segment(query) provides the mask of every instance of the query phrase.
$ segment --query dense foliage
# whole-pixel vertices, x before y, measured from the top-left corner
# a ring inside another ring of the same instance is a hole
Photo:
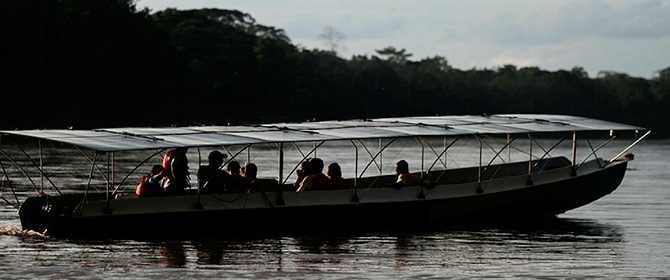
[[[0,30],[3,38],[0,47],[0,102],[0,128],[83,128],[125,126],[151,126],[244,123],[385,117],[393,116],[516,113],[546,113],[578,115],[646,126],[656,130],[655,136],[669,137],[670,68],[661,70],[650,80],[613,72],[600,72],[596,78],[590,78],[582,68],[576,67],[569,71],[547,71],[534,67],[518,68],[510,64],[494,70],[484,69],[459,70],[450,66],[446,58],[437,56],[414,61],[406,50],[389,47],[377,50],[377,55],[340,58],[333,51],[309,50],[294,46],[283,30],[258,24],[250,15],[238,11],[211,9],[181,11],[169,9],[151,14],[146,10],[138,11],[131,0],[5,0],[0,9]]]

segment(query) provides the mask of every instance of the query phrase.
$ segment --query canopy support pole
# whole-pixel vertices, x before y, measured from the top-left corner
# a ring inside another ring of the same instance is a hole
[[[383,174],[383,161],[382,163],[383,156],[382,151],[384,150],[382,149],[383,145],[382,138],[379,138],[379,144],[378,148],[379,158],[379,166],[378,164],[379,171],[379,175],[382,176]]]
[[[17,167],[21,172],[31,183],[35,191],[40,195],[42,195],[41,194],[36,184],[21,165],[17,162],[8,154],[3,150],[0,149],[0,153],[4,154],[13,164],[17,166]]]
[[[43,151],[41,141],[41,139],[38,139],[39,155],[39,169],[41,170],[40,175],[40,192],[43,192],[44,190],[44,172],[42,172],[43,168]]]
[[[478,186],[476,190],[476,193],[481,194],[483,193],[483,189],[481,185],[482,165],[482,153],[483,147],[481,138],[477,135],[475,135],[475,138],[478,140],[479,144],[479,155],[478,174]]]
[[[531,134],[529,133],[528,132],[529,146],[529,157],[528,170],[528,174],[527,185],[533,185],[532,176],[532,165],[533,143],[533,139]]]
[[[417,137],[415,138],[420,145],[421,147],[421,176],[423,179],[424,175],[424,168],[425,150],[425,146],[420,139],[420,138]]]
[[[359,159],[358,154],[358,148],[354,141],[350,139],[350,141],[354,148],[355,152],[355,167],[354,174],[355,172],[354,181],[354,194],[351,200],[353,202],[359,202],[359,198],[357,194],[358,184],[357,185],[358,173],[358,163]],[[382,152],[380,150],[378,154]],[[363,174],[365,171],[364,169]],[[366,168],[367,170],[367,165]]]
[[[369,156],[370,156],[371,160],[371,162],[375,162],[374,163],[377,167],[381,174],[381,166],[379,165],[374,157],[375,157],[368,148],[362,140],[358,140],[358,141],[364,149]]]
[[[587,155],[580,163],[575,169],[575,171],[581,167],[591,156],[596,154],[597,151],[612,141],[618,136],[614,135],[613,136],[595,149],[594,150],[590,143],[590,142],[587,137],[587,141],[591,147],[592,151],[592,152]]]
[[[7,171],[4,166],[4,165],[0,159],[0,166],[2,169],[4,176],[6,179],[13,194],[17,203],[17,207],[20,207],[21,204],[19,200],[18,201],[18,196],[17,196],[10,179]]]
[[[443,152],[437,158],[439,158],[443,153],[445,157],[445,163],[449,162],[448,161],[447,156],[448,149],[453,145],[460,139],[460,136],[455,139],[448,145],[445,145],[445,148]],[[438,177],[435,182],[436,183],[438,183],[444,174],[446,174],[447,169],[445,164],[445,168],[443,171]],[[429,173],[437,162],[437,159],[431,164],[431,165],[428,170]],[[445,136],[445,141],[447,140]]]
[[[630,145],[625,149],[610,160],[609,162],[611,162],[622,156],[623,154],[627,152],[635,146],[643,139],[648,136],[651,132],[651,130],[650,130],[645,133],[645,134]]]
[[[378,156],[380,156],[383,151],[390,146],[393,142],[397,140],[397,138],[394,138],[388,143],[376,154],[372,158],[367,164],[359,176],[357,173],[357,178],[361,178],[367,170],[372,163],[374,161],[375,161]],[[354,144],[355,149],[356,147],[356,152],[358,152],[358,149],[356,145]],[[353,145],[353,140],[350,140],[352,143]]]
[[[564,141],[569,138],[569,135],[566,135],[565,137],[560,140],[549,149],[550,150],[545,151],[545,152],[533,166],[534,167],[538,166],[543,159],[554,149]],[[544,168],[545,167],[541,168],[544,169]]]
[[[115,153],[113,152],[111,152],[111,157],[112,163],[111,161],[112,167],[112,171],[111,182],[112,182],[110,186],[113,187],[115,186]]]
[[[226,165],[232,161],[236,159],[237,156],[246,150],[250,148],[251,144],[248,144],[246,145],[236,153],[234,155],[230,150],[230,149],[224,146],[222,146],[222,147],[230,157],[224,164],[223,163],[219,169],[221,169]]]
[[[420,137],[420,138],[423,142],[433,153],[439,161],[442,161],[441,157],[434,148],[424,137]],[[444,162],[442,162],[443,167],[446,169],[446,163]],[[445,145],[446,147],[446,144]]]
[[[508,162],[511,162],[511,148],[510,135],[508,132],[507,137],[507,154]],[[515,138],[516,140],[516,137]]]
[[[533,141],[536,146],[540,148],[540,150],[546,154],[544,155],[549,154],[550,151],[544,149],[542,145],[534,138],[533,137]]]
[[[199,181],[196,181],[197,199],[197,200],[194,206],[195,209],[203,209],[203,206],[201,202],[201,189],[199,183]],[[201,165],[202,167],[201,152],[200,147],[196,147],[196,148],[198,155],[198,167],[199,169]],[[120,183],[119,187],[121,185]]]
[[[62,194],[62,193],[59,189],[51,180],[48,175],[47,177],[43,170],[27,153],[21,146],[17,144],[16,146],[19,148],[26,157],[33,165],[33,166],[37,168],[43,178],[46,178],[54,188],[61,196]],[[43,189],[39,191],[39,193],[43,193]]]
[[[107,151],[107,173],[108,179],[106,185],[106,206],[104,210],[102,211],[106,214],[111,214],[110,201],[111,195],[110,191],[111,187],[110,184],[112,179],[113,173],[111,170],[112,168],[111,163],[110,165],[111,153]]]
[[[486,145],[494,154],[495,152],[494,160],[496,157],[499,158],[504,163],[505,163],[505,159],[501,156],[500,155],[494,147],[490,144],[482,139],[482,143]]]
[[[196,149],[198,156],[198,166],[201,166],[202,164],[201,154],[200,147],[196,147]]]
[[[240,154],[246,150],[248,153],[252,144],[246,144],[244,147],[234,154],[231,152],[229,148],[224,145],[225,146],[221,146],[226,152],[230,157],[227,161],[223,163],[220,169],[222,168],[230,162],[236,159]]]
[[[448,146],[447,147],[448,140],[447,142],[447,138],[445,135],[444,140],[444,170],[447,170],[448,166],[448,157],[447,152]]]
[[[494,161],[499,155],[501,153],[507,148],[510,147],[508,146],[518,138],[516,137],[514,137],[510,142],[509,138],[508,141],[505,146],[503,146],[489,162],[482,172],[486,172],[491,165]],[[497,170],[492,177],[488,180],[492,180],[495,176],[497,174]]]
[[[300,154],[303,158],[307,157],[305,155],[297,145],[295,142],[291,142],[291,143],[294,147]]]
[[[577,145],[577,132],[575,131],[573,131],[572,140],[572,167],[571,176],[576,176],[576,165]]]
[[[279,152],[278,167],[278,178],[279,178],[278,182],[280,182],[276,206],[277,205],[278,205],[282,206],[286,204],[283,198],[283,184],[281,184],[282,181],[283,183],[283,171],[284,159],[283,144],[284,143],[281,142],[277,143]]]
[[[98,155],[98,153],[96,152],[92,161],[91,168],[88,178],[88,180],[83,199],[81,203],[79,205],[81,206],[80,209],[75,208],[74,212],[81,216],[82,214],[83,216],[84,207],[87,197],[88,193],[91,183],[93,174],[96,166],[96,162]]]
[[[596,153],[597,150],[594,150],[594,149],[591,143],[589,138],[587,136],[587,139],[586,139],[589,146],[592,151],[592,153],[595,157],[597,159],[598,157]],[[599,160],[598,163],[601,168],[603,167],[602,163],[601,165]],[[598,150],[600,147],[599,145]],[[602,147],[602,144],[601,145]]]
[[[485,135],[481,135],[482,138],[486,138],[488,140],[501,145],[505,145],[506,142],[504,141],[500,141],[490,136]],[[522,149],[517,147],[513,145],[510,145],[509,147],[519,153],[524,155],[528,155],[529,154],[528,150]],[[497,150],[493,149],[491,150],[494,152]],[[499,156],[498,156],[499,158],[501,157]]]
[[[89,162],[94,163],[93,159],[89,156],[82,150],[77,146],[72,146],[76,148]],[[99,174],[103,177],[104,180],[107,180],[107,177],[100,167],[98,165],[94,164],[95,168],[97,169]]]
[[[288,175],[283,181],[279,181],[281,182],[279,183],[286,184],[288,180],[302,163],[311,155],[315,153],[316,149],[325,143],[325,141],[321,141],[317,146],[308,153],[305,155],[293,141],[292,143],[293,145],[299,152],[303,157],[301,161],[295,166],[294,167]]]
[[[419,191],[419,195],[416,197],[419,199],[426,199],[426,195],[423,190],[423,179],[426,174],[424,171],[424,166],[423,166],[425,159],[425,147],[423,143],[419,137],[415,137],[416,141],[420,143],[418,144],[421,145],[421,182],[422,180],[421,186],[421,190]]]
[[[425,146],[420,137],[415,137],[415,138],[421,147],[421,176],[422,182],[425,175],[424,169],[425,153]],[[419,199],[425,199],[424,187],[423,184],[420,184],[420,192],[417,197]]]

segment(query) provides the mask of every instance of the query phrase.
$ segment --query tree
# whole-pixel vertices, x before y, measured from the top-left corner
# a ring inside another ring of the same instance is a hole
[[[389,46],[379,50],[375,50],[380,56],[385,57],[387,61],[397,64],[403,64],[409,60],[407,59],[413,55],[410,53],[406,53],[405,49],[396,50],[396,48],[391,46]]]
[[[328,49],[329,50],[334,53],[337,53],[337,49],[344,48],[341,44],[341,42],[345,37],[345,35],[332,26],[324,26],[323,33],[318,36],[321,38]]]
[[[670,96],[670,67],[657,71],[652,81],[652,91],[656,97],[656,98],[660,99],[662,98],[666,98]]]

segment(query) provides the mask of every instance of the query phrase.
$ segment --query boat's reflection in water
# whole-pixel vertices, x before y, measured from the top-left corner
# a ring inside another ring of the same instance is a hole
[[[375,232],[353,232],[347,231],[324,233],[310,233],[282,235],[252,235],[240,236],[213,234],[199,238],[141,241],[149,247],[157,245],[161,263],[165,267],[188,267],[221,268],[228,270],[253,271],[297,271],[314,272],[372,270],[384,271],[390,269],[436,269],[435,273],[441,273],[443,268],[467,266],[481,271],[523,266],[534,269],[543,264],[555,268],[560,261],[566,268],[603,266],[610,267],[626,260],[621,259],[619,248],[623,233],[619,225],[605,224],[592,220],[552,218],[545,218],[520,223],[501,222],[484,225],[432,228],[394,229]],[[148,262],[153,257],[148,255]]]

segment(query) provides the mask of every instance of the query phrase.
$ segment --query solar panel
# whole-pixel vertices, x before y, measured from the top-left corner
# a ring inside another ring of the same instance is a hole
[[[487,116],[435,116],[316,122],[267,124],[248,126],[213,126],[157,128],[114,128],[90,130],[30,130],[0,131],[4,135],[15,135],[66,143],[99,151],[120,151],[185,147],[198,147],[243,144],[272,143],[381,138],[392,138],[422,136],[447,136],[481,134],[509,134],[578,131],[645,130],[640,127],[594,119],[574,116],[533,114],[507,114]]]

